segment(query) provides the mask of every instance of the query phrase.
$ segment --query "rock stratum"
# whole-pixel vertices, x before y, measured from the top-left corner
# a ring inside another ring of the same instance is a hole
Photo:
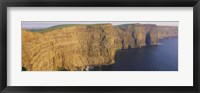
[[[115,55],[116,51],[122,49],[135,48],[139,48],[144,47],[150,45],[157,45],[160,39],[174,37],[178,36],[178,26],[159,26],[152,24],[127,24],[114,26],[111,24],[101,24],[85,25],[79,24],[81,25],[62,25],[51,27],[46,29],[30,30],[26,29],[22,29],[22,65],[26,70],[31,71],[57,71],[61,70],[80,71],[86,70],[88,66],[93,66],[110,65],[115,63]]]

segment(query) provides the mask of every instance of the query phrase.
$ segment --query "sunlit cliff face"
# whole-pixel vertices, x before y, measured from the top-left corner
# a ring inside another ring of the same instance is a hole
[[[46,30],[44,29],[40,31],[34,32],[24,29],[22,29],[22,53],[23,57],[22,64],[27,70],[32,71],[51,71],[64,70],[62,69],[74,71],[76,70],[80,71],[82,70],[86,70],[87,66],[97,66],[114,64],[115,62],[114,58],[116,50],[123,49],[134,48],[138,48],[143,47],[147,45],[156,45],[160,39],[178,36],[178,28],[175,26],[161,26],[151,25],[133,24],[129,24],[114,26],[111,24],[96,24],[92,25],[80,25],[64,26],[59,28],[55,28]]]

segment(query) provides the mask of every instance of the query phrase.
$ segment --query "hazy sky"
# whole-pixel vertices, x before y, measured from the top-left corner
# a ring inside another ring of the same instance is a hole
[[[164,22],[158,21],[132,21],[128,22],[124,21],[124,22],[122,21],[118,22],[120,21],[115,21],[111,22],[111,21],[106,22],[106,21],[97,22],[93,21],[89,22],[90,21],[86,22],[80,22],[76,21],[78,22],[75,22],[71,21],[73,22],[61,21],[44,21],[46,22],[42,21],[44,22],[40,21],[42,22],[38,21],[22,21],[22,28],[31,29],[46,28],[57,25],[66,24],[99,24],[106,23],[110,23],[114,25],[127,24],[132,24],[130,23],[135,24],[135,23],[146,24],[154,24],[158,25],[171,26],[178,26],[178,21],[164,21],[166,22],[162,21]]]

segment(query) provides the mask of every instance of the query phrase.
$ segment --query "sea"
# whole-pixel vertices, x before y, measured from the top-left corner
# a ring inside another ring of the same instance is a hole
[[[158,45],[153,45],[140,48],[126,49],[116,51],[115,60],[115,64],[107,66],[94,67],[92,70],[95,71],[178,71],[178,37],[173,37],[175,38],[169,38],[160,40]]]

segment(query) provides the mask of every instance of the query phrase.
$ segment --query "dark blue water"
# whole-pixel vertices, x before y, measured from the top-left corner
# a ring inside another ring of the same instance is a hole
[[[104,67],[100,70],[118,71],[178,71],[178,38],[168,38],[170,39],[166,39],[160,40],[160,43],[163,45],[149,46],[143,48],[139,48],[122,50],[117,51],[115,59],[115,64],[110,66]]]

